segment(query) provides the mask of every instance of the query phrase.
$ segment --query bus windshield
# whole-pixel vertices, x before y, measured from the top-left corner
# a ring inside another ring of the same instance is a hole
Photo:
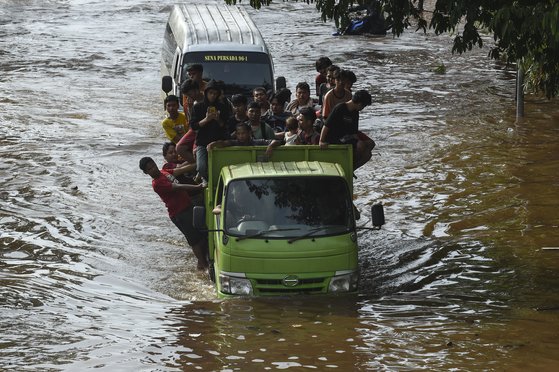
[[[235,236],[251,236],[266,238],[283,238],[307,236],[316,237],[346,233],[354,228],[351,199],[345,179],[338,177],[325,177],[298,177],[263,179],[245,179],[233,181],[227,186],[224,211],[225,229],[228,234]]]
[[[222,81],[225,83],[225,94],[229,96],[236,94],[252,95],[252,90],[257,87],[263,87],[267,90],[273,89],[273,82],[272,63],[268,55],[264,53],[244,52],[191,52],[184,55],[183,66],[182,80],[188,79],[187,69],[190,64],[202,64],[204,70],[203,75],[203,79],[207,81],[211,80]]]

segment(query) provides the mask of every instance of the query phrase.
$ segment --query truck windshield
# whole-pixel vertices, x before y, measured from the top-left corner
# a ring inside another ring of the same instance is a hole
[[[340,177],[290,177],[288,178],[258,179],[246,179],[233,181],[228,184],[225,198],[224,223],[227,234],[235,236],[253,236],[260,239],[277,238],[316,237],[341,234],[346,233],[352,229],[354,225],[351,200],[348,188],[344,179]]]
[[[244,52],[191,52],[184,55],[183,66],[182,80],[188,79],[187,69],[190,64],[202,64],[204,70],[203,75],[203,79],[207,81],[211,80],[222,81],[226,84],[225,93],[228,96],[236,94],[252,95],[252,89],[259,87],[263,87],[268,90],[273,88],[273,84],[272,63],[268,55],[264,53]]]

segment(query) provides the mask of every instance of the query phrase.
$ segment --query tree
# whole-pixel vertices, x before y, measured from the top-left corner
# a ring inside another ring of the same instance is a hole
[[[483,46],[482,33],[493,34],[495,45],[491,48],[489,56],[512,64],[517,63],[526,71],[526,85],[530,90],[543,93],[549,98],[559,95],[559,2],[555,0],[435,0],[435,7],[432,12],[425,9],[425,0],[379,0],[378,4],[385,13],[387,22],[391,24],[393,34],[399,36],[404,30],[414,26],[417,31],[431,29],[437,34],[450,33],[455,35],[452,52],[463,53],[470,50],[475,46]],[[334,20],[337,27],[343,26],[348,20],[348,11],[351,6],[370,2],[375,0],[302,0],[308,3],[315,3],[323,21]],[[252,7],[258,9],[263,5],[269,5],[273,0],[249,0]],[[238,0],[224,0],[229,4],[235,4]]]

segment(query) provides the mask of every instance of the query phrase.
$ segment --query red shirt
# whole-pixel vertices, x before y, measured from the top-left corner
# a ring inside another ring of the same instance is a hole
[[[154,190],[160,197],[166,206],[170,217],[174,217],[182,211],[191,206],[191,200],[188,194],[185,190],[173,190],[172,185],[174,183],[179,183],[173,175],[174,169],[166,169],[161,171],[158,178],[152,180],[152,185]]]

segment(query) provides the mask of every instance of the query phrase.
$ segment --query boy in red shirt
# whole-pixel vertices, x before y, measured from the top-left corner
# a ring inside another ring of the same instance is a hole
[[[205,185],[180,184],[175,177],[188,171],[187,167],[171,169],[159,170],[153,159],[149,157],[145,157],[140,160],[139,166],[141,170],[152,177],[152,187],[166,205],[171,221],[176,225],[186,238],[194,253],[198,261],[197,266],[197,270],[204,270],[208,268],[208,245],[205,236],[199,231],[194,228],[192,224],[193,212],[193,206],[188,191],[203,189]]]

